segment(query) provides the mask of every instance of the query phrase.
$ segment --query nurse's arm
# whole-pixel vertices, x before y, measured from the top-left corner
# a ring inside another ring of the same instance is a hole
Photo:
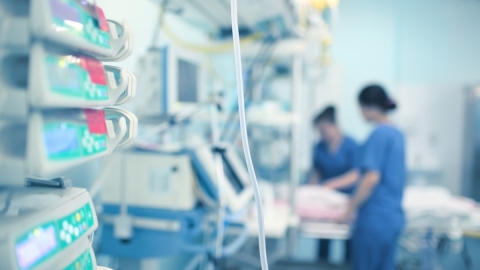
[[[335,189],[340,189],[352,186],[358,180],[359,176],[358,170],[354,169],[338,177],[327,182],[324,186],[328,188]]]
[[[313,184],[311,185],[317,184],[319,183],[321,179],[321,175],[319,171],[317,169],[313,169],[310,175],[309,184]]]
[[[380,173],[376,171],[367,171],[364,175],[357,190],[350,203],[350,214],[355,212],[368,198],[371,194],[373,190],[376,186],[380,180]]]

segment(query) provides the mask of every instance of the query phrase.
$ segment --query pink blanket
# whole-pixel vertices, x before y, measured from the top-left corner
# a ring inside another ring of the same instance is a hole
[[[296,212],[299,217],[304,220],[317,220],[336,221],[343,217],[347,209],[349,199],[348,197],[336,191],[318,186],[305,186],[298,188],[296,195]]]

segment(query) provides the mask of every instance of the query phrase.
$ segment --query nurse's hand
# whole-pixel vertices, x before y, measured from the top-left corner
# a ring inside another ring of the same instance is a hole
[[[309,185],[318,185],[319,183],[318,179],[314,178],[312,178],[306,183]]]
[[[347,210],[343,216],[339,219],[339,222],[344,224],[346,223],[350,223],[352,222],[354,218],[354,213],[355,215],[353,208],[349,206]]]
[[[327,183],[323,184],[322,183],[322,187],[329,189],[336,190],[334,189],[338,189],[337,188],[334,182],[332,181],[328,181]]]

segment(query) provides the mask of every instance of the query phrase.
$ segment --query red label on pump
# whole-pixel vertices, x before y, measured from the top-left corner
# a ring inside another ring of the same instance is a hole
[[[86,117],[88,128],[90,133],[95,134],[107,134],[107,129],[105,121],[105,112],[102,110],[85,109],[84,112]]]
[[[107,84],[104,67],[102,63],[102,62],[99,61],[95,59],[88,57],[82,56],[81,58],[80,56],[81,62],[81,64],[82,68],[86,70],[89,74],[91,82],[98,85],[102,85],[106,86]]]
[[[97,6],[96,9],[97,17],[99,25],[99,27],[102,31],[109,32],[109,28],[107,20],[105,15],[103,9]]]

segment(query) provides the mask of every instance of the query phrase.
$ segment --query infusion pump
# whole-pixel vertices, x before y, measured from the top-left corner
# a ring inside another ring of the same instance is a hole
[[[90,196],[86,190],[77,188],[58,189],[25,187],[3,191],[0,195],[0,202],[4,204],[3,208],[4,215],[0,216],[0,269],[20,270],[33,269],[43,270],[62,269],[68,270],[72,269],[91,270],[98,270],[94,254],[91,248],[92,234],[98,227],[97,217]]]

